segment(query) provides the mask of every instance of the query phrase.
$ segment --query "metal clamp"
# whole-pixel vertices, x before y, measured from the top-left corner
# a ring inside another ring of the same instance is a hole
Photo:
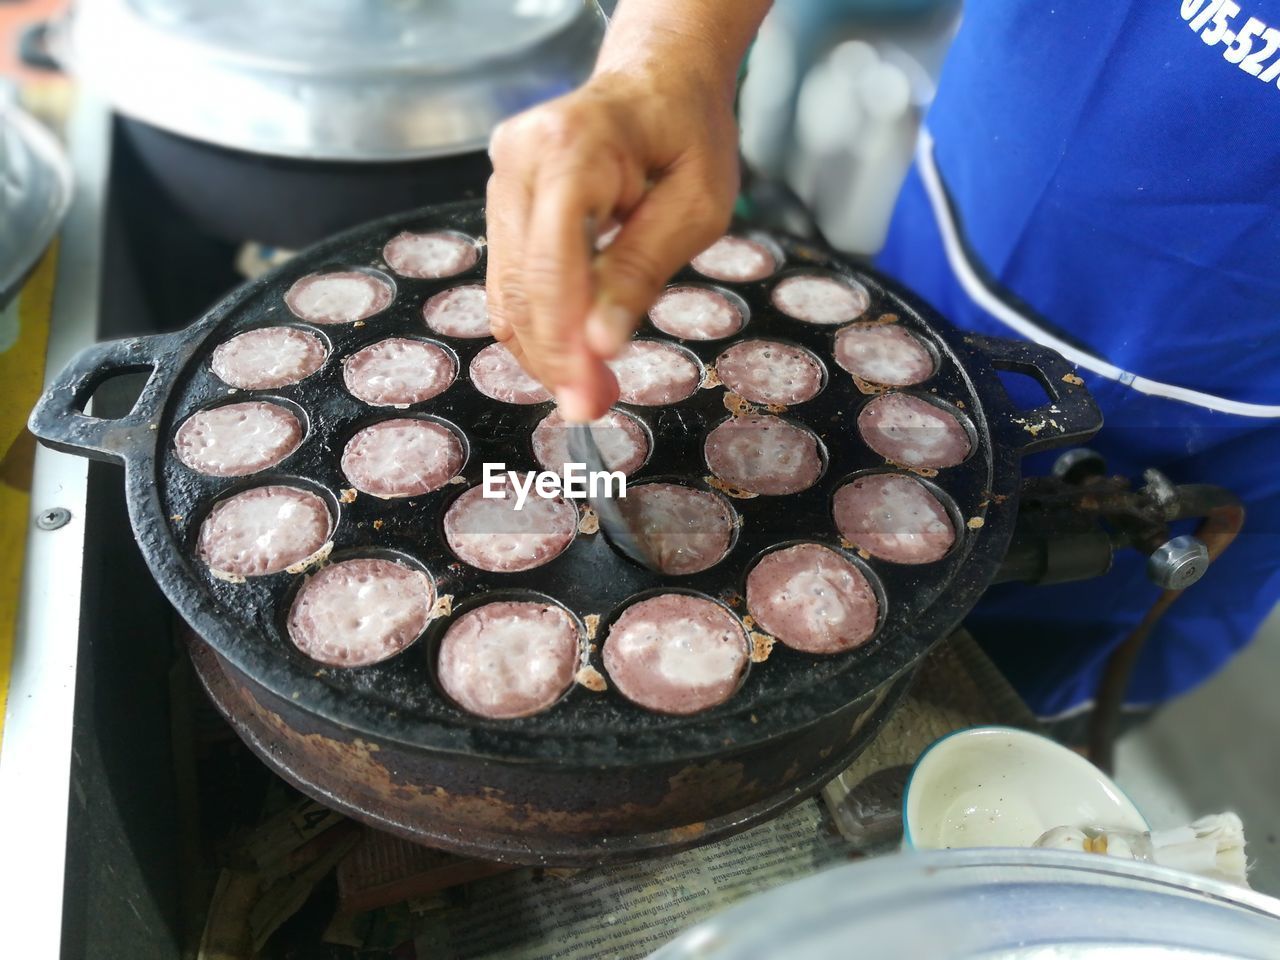
[[[1146,573],[1153,583],[1167,591],[1181,591],[1203,577],[1214,555],[1208,543],[1218,526],[1238,527],[1239,502],[1229,492],[1206,485],[1176,485],[1156,469],[1144,470],[1143,485],[1135,490],[1127,478],[1107,476],[1105,459],[1088,448],[1076,448],[1059,455],[1050,476],[1025,481],[1017,528],[998,581],[1013,580],[1045,584],[1085,579],[1106,574],[1116,551],[1127,547],[1147,555]],[[1169,523],[1202,517],[1200,534],[1173,536]]]

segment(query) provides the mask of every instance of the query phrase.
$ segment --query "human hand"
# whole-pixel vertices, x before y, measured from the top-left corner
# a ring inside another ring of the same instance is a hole
[[[710,67],[695,53],[628,65],[626,70],[601,69],[580,89],[504,122],[494,133],[490,151],[495,171],[488,184],[488,302],[492,328],[526,369],[550,388],[567,420],[587,421],[601,416],[618,397],[617,383],[605,362],[622,348],[671,275],[725,231],[738,188],[737,133],[732,109],[733,75]],[[596,254],[596,237],[615,221],[622,227],[608,247]]]

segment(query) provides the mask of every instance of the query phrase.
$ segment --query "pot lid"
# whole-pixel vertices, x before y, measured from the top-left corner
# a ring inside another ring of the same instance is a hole
[[[965,960],[975,957],[1004,960],[1194,960],[1263,960],[1276,957],[1280,934],[1280,901],[1226,883],[1152,865],[1091,854],[1015,849],[938,851],[885,857],[835,868],[761,894],[695,927],[653,955],[652,960],[754,960],[786,955],[791,960],[818,960],[855,955],[864,960],[928,957],[938,960]]]
[[[403,160],[483,149],[493,127],[507,116],[573,88],[589,74],[606,23],[597,3],[586,0],[315,0],[305,3],[263,3],[258,0],[98,0],[78,6],[71,22],[69,52],[72,69],[124,113],[168,131],[221,146],[278,156],[337,161]]]
[[[0,102],[0,307],[9,302],[28,272],[43,253],[60,225],[70,203],[71,175],[67,161],[58,143],[48,131],[16,106]]]

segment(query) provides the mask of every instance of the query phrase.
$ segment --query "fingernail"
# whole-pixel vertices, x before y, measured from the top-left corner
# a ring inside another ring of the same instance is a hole
[[[614,304],[603,304],[594,309],[588,318],[586,326],[586,335],[589,346],[598,353],[610,356],[620,350],[630,337],[633,324],[631,313],[624,307]]]
[[[583,388],[571,386],[557,388],[554,392],[560,414],[565,421],[576,423],[590,423],[594,418],[594,413],[591,395]]]

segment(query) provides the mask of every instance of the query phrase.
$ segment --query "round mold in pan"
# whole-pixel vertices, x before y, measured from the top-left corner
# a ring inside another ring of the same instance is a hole
[[[773,257],[773,268],[756,279],[746,279],[742,280],[717,276],[712,273],[703,273],[695,268],[691,262],[687,268],[691,274],[706,282],[744,286],[759,283],[767,283],[787,262],[787,255],[776,239],[763,231],[755,229],[741,229],[736,224],[711,245],[707,249],[724,239],[744,240],[762,247]],[[698,253],[692,260],[696,261],[705,250]]]
[[[892,309],[876,311],[876,291],[865,283],[861,276],[853,276],[849,272],[836,269],[788,268],[779,273],[770,287],[767,301],[769,309],[794,322],[832,332],[859,320],[872,319],[886,313],[894,313]],[[824,284],[834,283],[848,291],[855,307],[862,303],[865,295],[866,305],[857,313],[842,312],[836,319],[803,319],[785,311],[776,298],[780,287],[785,291],[793,281],[813,280]],[[825,356],[832,356],[829,350]]]
[[[643,461],[628,475],[634,477],[641,471],[653,456],[654,448],[654,437],[649,423],[636,411],[643,408],[622,409],[614,407],[609,413],[615,413],[638,427],[646,445],[646,451]],[[538,459],[532,431],[528,441],[529,448],[535,460],[545,469],[555,469],[552,465],[544,464]],[[615,469],[607,461],[609,444],[597,437],[597,441],[606,460],[606,465],[611,469]],[[553,415],[554,411],[539,420],[533,431],[549,417]],[[567,438],[563,438],[567,446]]]
[[[476,238],[456,230],[440,230],[436,231],[404,231],[411,233],[441,234],[470,248],[470,252],[474,255],[474,261],[462,269],[455,271],[447,271],[438,276],[426,276],[410,273],[401,273],[392,266],[386,256],[387,249],[398,236],[390,237],[379,251],[378,262],[388,273],[403,279],[449,280],[472,273],[481,264],[486,251],[486,244],[478,243]]]
[[[830,368],[835,362],[829,350],[825,357],[791,340],[779,337],[755,337],[748,335],[734,340],[720,351],[713,360],[711,365],[725,389],[740,394],[749,403],[762,407],[769,412],[780,413],[794,406],[810,402],[825,390],[832,376]],[[788,403],[778,403],[773,400],[762,400],[748,397],[724,379],[724,375],[719,368],[719,361],[732,347],[750,344],[753,349],[765,350],[775,346],[798,352],[810,359],[816,364],[819,372],[819,384],[813,394],[805,399]]]
[[[351,489],[352,482],[343,469],[341,462],[348,446],[358,433],[379,423],[400,420],[421,420],[444,428],[460,443],[462,455],[463,473],[470,456],[470,446],[466,433],[454,423],[440,416],[419,410],[403,410],[390,407],[371,407],[365,416],[351,423],[344,433],[335,438],[339,461],[339,469],[344,481],[344,489]],[[398,495],[379,496],[374,494],[364,495],[390,503],[403,499],[413,499],[427,494],[405,497]],[[450,483],[446,482],[445,486],[437,489],[448,489]],[[416,408],[424,404],[415,404]]]
[[[848,335],[847,331],[863,328],[888,327],[897,325],[895,321],[887,318],[883,320],[859,320],[839,326],[832,333],[832,355],[836,370],[844,375],[855,378],[864,392],[882,392],[895,389],[920,388],[926,386],[939,366],[940,358],[936,344],[920,337],[909,329],[904,330],[908,336],[924,351],[933,367],[927,375],[907,384],[886,384],[876,380],[863,377],[842,364],[836,356],[836,348],[843,334]]]
[[[742,517],[735,508],[734,499],[702,480],[696,481],[686,477],[670,475],[666,476],[658,475],[629,480],[627,492],[650,485],[663,486],[674,486],[715,498],[724,509],[728,517],[729,527],[727,545],[720,557],[703,570],[686,573],[667,572],[663,575],[669,583],[676,584],[684,582],[689,578],[723,564],[731,558],[737,545],[742,523]],[[601,530],[600,536],[608,541],[608,534]],[[611,549],[617,549],[611,542]]]
[[[800,431],[813,441],[818,463],[818,473],[814,482],[796,493],[801,493],[819,484],[829,465],[829,457],[826,443],[808,424],[793,416],[762,412],[745,417],[729,416],[711,425],[707,433],[708,437],[717,429],[741,420],[769,421],[765,429],[773,422]],[[792,497],[794,493],[765,493],[740,484],[715,472],[704,440],[703,461],[708,475],[715,478],[713,486],[727,493],[736,500],[758,497]]]
[[[493,340],[488,322],[487,293],[483,284],[472,281],[448,287],[428,297],[422,304],[422,325],[433,336],[443,336],[455,339]],[[449,320],[449,312],[441,313],[450,310],[450,300],[463,292],[477,294],[484,302],[484,323],[478,332],[463,335],[458,332],[456,325]]]
[[[401,340],[412,341],[438,348],[444,352],[453,365],[453,375],[448,385],[435,396],[453,389],[461,374],[460,361],[457,353],[449,343],[428,334],[415,335],[390,335],[377,339],[361,349],[375,346],[387,340]],[[385,411],[406,410],[426,404],[435,397],[408,403],[374,403],[363,399],[352,393],[351,395],[371,409]],[[339,365],[341,372],[340,379],[344,388],[351,392],[347,385],[346,362],[357,354],[360,350],[354,350],[342,359]]]
[[[922,476],[935,477],[942,471],[955,469],[971,458],[978,450],[978,431],[966,411],[967,404],[962,400],[958,403],[951,403],[939,398],[935,391],[925,392],[918,389],[904,388],[888,390],[875,395],[866,406],[873,404],[880,405],[893,402],[896,396],[919,402],[936,409],[956,423],[968,439],[970,448],[958,463],[937,465],[927,464],[914,464],[896,461],[881,453],[886,463],[893,463]],[[860,440],[870,446],[859,419],[857,426]]]
[[[251,392],[234,392],[230,395],[216,399],[194,410],[180,421],[174,424],[172,434],[167,440],[176,457],[177,434],[191,417],[202,412],[241,403],[263,403],[273,405],[293,415],[301,429],[301,438],[298,445],[277,460],[249,473],[243,474],[222,475],[226,480],[241,477],[251,477],[267,471],[278,470],[285,466],[310,433],[311,427],[310,418],[305,408],[293,400],[279,394],[280,387],[270,390],[255,390]],[[219,475],[205,473],[184,463],[188,470],[213,478]]]
[[[563,546],[531,567],[509,570],[489,569],[475,565],[475,560],[466,558],[463,548],[465,544],[456,545],[449,541],[447,528],[450,514],[454,507],[463,497],[481,489],[483,480],[477,483],[455,484],[456,489],[450,491],[443,509],[438,518],[438,536],[456,565],[469,570],[483,571],[495,577],[506,578],[541,570],[555,563],[569,551],[582,532],[583,515],[573,499],[562,498],[556,502],[552,519],[556,527],[572,520],[573,526],[569,528],[569,539]],[[509,489],[510,496],[502,498],[512,504],[512,512],[519,510],[519,493]],[[486,505],[482,490],[478,497],[471,499],[467,506],[473,507]],[[539,547],[545,547],[551,534],[544,528],[533,534],[544,538]],[[486,535],[489,531],[469,531],[464,529],[455,531],[465,536],[477,534]],[[537,496],[530,486],[526,497],[536,501]],[[518,470],[522,475],[516,482],[526,483],[527,473]],[[496,534],[507,534],[513,531],[502,529],[491,531]],[[515,531],[516,535],[522,535],[528,531]],[[467,552],[475,549],[473,545]]]
[[[714,341],[684,341],[667,335],[634,337],[631,342],[637,346],[658,347],[656,352],[669,353],[689,362],[695,369],[697,379],[690,394],[668,402],[649,403],[627,398],[627,388],[618,377],[614,365],[622,360],[621,355],[608,362],[623,393],[618,402],[634,408],[663,408],[677,406],[684,403],[697,394],[699,390],[709,385],[706,363],[699,354],[688,348],[688,344],[716,342]],[[631,391],[633,396],[642,392],[646,388],[642,387],[638,390]]]
[[[284,293],[282,300],[289,316],[304,323],[325,326],[338,326],[349,324],[365,323],[384,312],[398,298],[398,288],[395,280],[391,274],[379,268],[364,266],[352,266],[346,269],[334,268],[323,268],[295,278],[294,282]],[[370,306],[369,312],[351,319],[343,318],[329,319],[315,315],[306,315],[296,312],[289,302],[289,294],[293,292],[294,285],[304,280],[319,283],[330,275],[354,274],[363,275],[373,280],[376,291],[374,303],[378,301],[383,294],[389,294],[390,299],[382,307]]]
[[[328,508],[330,525],[328,541],[314,554],[301,560],[309,570],[332,552],[335,536],[341,525],[341,506],[339,500],[330,489],[306,477],[274,469],[268,469],[258,473],[242,477],[220,478],[191,473],[195,477],[209,482],[203,485],[206,495],[194,502],[188,513],[171,515],[169,520],[178,530],[193,565],[202,579],[219,586],[254,586],[261,582],[294,577],[289,569],[272,573],[250,576],[241,581],[230,580],[213,572],[197,554],[203,525],[217,505],[231,498],[254,489],[274,486],[295,488],[318,496]]]
[[[453,605],[449,615],[436,618],[428,626],[422,646],[430,679],[439,697],[453,709],[459,718],[493,726],[496,731],[508,725],[534,720],[574,698],[594,695],[581,688],[576,678],[547,710],[524,717],[505,719],[488,718],[470,712],[456,703],[444,689],[438,675],[438,659],[443,638],[448,629],[467,613],[492,603],[509,602],[526,602],[546,604],[557,607],[567,613],[578,631],[579,646],[576,667],[578,671],[588,664],[588,629],[578,615],[555,598],[545,593],[528,589],[498,589],[485,594],[471,597]]]
[[[731,286],[751,310],[751,322],[732,338],[677,343],[709,370],[720,351],[743,339],[778,339],[818,355],[830,372],[833,328],[788,319],[768,303],[772,286],[791,271],[827,271],[861,284],[871,298],[864,319],[888,313],[938,350],[938,370],[921,392],[964,410],[977,435],[973,455],[935,480],[965,518],[981,520],[944,559],[915,569],[873,563],[885,596],[885,619],[875,640],[849,653],[818,659],[793,655],[778,643],[767,661],[753,664],[736,695],[708,714],[676,717],[648,713],[615,696],[576,691],[543,714],[508,723],[482,723],[448,704],[433,684],[425,657],[401,656],[360,670],[304,669],[283,646],[275,625],[276,611],[296,578],[280,574],[231,585],[207,576],[191,553],[190,526],[205,505],[231,487],[226,481],[194,475],[157,443],[192,411],[230,393],[207,366],[212,348],[243,329],[290,320],[282,295],[298,277],[319,271],[382,268],[381,245],[401,230],[453,229],[478,238],[484,229],[482,205],[464,202],[384,219],[336,236],[233,292],[190,329],[141,344],[156,370],[140,401],[141,428],[92,445],[83,434],[62,434],[38,408],[32,424],[45,441],[125,461],[129,510],[143,553],[163,590],[203,638],[225,661],[267,690],[356,735],[417,750],[505,761],[617,767],[720,756],[728,739],[740,751],[798,733],[900,677],[961,619],[993,577],[1007,547],[1017,506],[1020,454],[1047,441],[1022,434],[987,353],[993,342],[967,342],[905,291],[813,244],[778,235],[785,262],[769,280]],[[553,405],[514,406],[487,399],[461,374],[452,388],[414,409],[457,425],[471,449],[461,485],[394,502],[348,493],[340,468],[341,442],[372,412],[341,385],[341,361],[355,351],[387,336],[429,336],[420,316],[423,301],[446,287],[483,279],[484,259],[469,271],[440,281],[395,277],[396,300],[365,322],[324,326],[332,347],[331,360],[308,379],[271,392],[303,407],[312,427],[289,461],[289,471],[336,497],[334,552],[389,550],[417,559],[434,578],[438,594],[460,602],[500,590],[530,590],[550,596],[583,620],[607,615],[642,592],[681,588],[726,602],[741,615],[746,574],[753,557],[799,537],[838,546],[829,500],[842,478],[886,465],[857,436],[856,415],[870,398],[833,370],[822,393],[785,414],[815,433],[827,453],[826,469],[816,485],[795,495],[732,501],[741,521],[736,544],[723,562],[696,574],[671,579],[643,569],[615,552],[600,533],[582,533],[552,562],[522,573],[490,574],[457,562],[440,533],[444,509],[457,492],[480,482],[486,461],[517,470],[537,469],[528,437]],[[705,383],[688,399],[664,407],[618,406],[642,419],[653,435],[653,454],[632,479],[677,478],[705,490],[703,442],[707,431],[726,417],[725,388]],[[1075,419],[1064,415],[1057,440],[1068,443],[1097,427],[1076,406]],[[434,337],[455,350],[461,372],[489,341]],[[672,283],[706,282],[687,266]],[[137,352],[104,355],[136,366]],[[646,331],[645,338],[678,345],[664,334]],[[1003,361],[1026,364],[1004,347]]]
[[[876,602],[876,621],[874,629],[868,638],[849,650],[833,653],[813,653],[789,646],[779,640],[773,651],[785,651],[785,655],[792,655],[814,659],[846,656],[873,646],[878,642],[887,618],[888,602],[886,591],[879,575],[861,555],[846,549],[843,545],[816,539],[796,539],[764,550],[750,560],[743,581],[743,597],[746,598],[746,580],[758,564],[772,554],[798,546],[818,546],[829,550],[838,557],[848,562],[862,574],[871,590]],[[755,614],[744,604],[744,611],[755,619]],[[754,623],[753,628],[764,629],[760,624]]]
[[[275,633],[290,654],[313,669],[364,670],[409,655],[410,651],[419,646],[437,619],[436,587],[433,575],[417,558],[405,552],[383,548],[347,549],[330,555],[324,562],[324,566],[356,560],[372,559],[390,561],[424,574],[432,586],[432,603],[424,629],[419,635],[405,644],[399,651],[375,663],[357,666],[344,666],[328,665],[303,653],[293,641],[289,631],[289,621],[294,603],[303,587],[318,568],[309,570],[302,576],[295,577],[284,594],[276,614],[274,625]]]
[[[659,296],[659,303],[668,293],[688,291],[696,294],[701,293],[710,294],[723,300],[738,315],[739,321],[737,328],[730,333],[714,336],[689,336],[671,329],[669,324],[665,328],[656,321],[653,315],[654,307],[646,314],[645,321],[650,328],[679,342],[713,342],[725,340],[742,335],[751,325],[751,311],[746,301],[737,293],[724,286],[703,282],[672,284],[668,285]]]
[[[954,541],[942,558],[925,563],[939,563],[957,549],[962,549],[963,542],[969,531],[965,520],[953,499],[934,481],[909,470],[885,466],[858,471],[842,478],[834,487],[830,505],[834,521],[835,498],[840,489],[862,478],[879,475],[903,477],[918,484],[941,505],[953,527]],[[886,564],[892,566],[916,566],[921,564],[905,564],[874,555],[855,545],[847,548],[871,565]],[[837,535],[845,539],[837,527]]]
[[[752,670],[750,632],[742,619],[742,613],[723,598],[710,595],[685,586],[674,584],[666,587],[656,587],[641,591],[627,598],[600,618],[592,661],[608,684],[605,696],[621,709],[637,710],[668,718],[709,716],[729,708],[748,680]],[[742,630],[746,661],[732,693],[722,702],[688,714],[676,714],[664,713],[636,703],[621,691],[605,666],[604,653],[611,631],[621,617],[636,604],[662,596],[673,594],[710,602],[722,608]]]
[[[320,343],[324,351],[324,357],[317,369],[302,379],[307,379],[329,364],[333,356],[333,343],[324,325],[308,323],[289,314],[285,317],[267,318],[259,325],[240,330],[235,334],[227,336],[228,341],[235,335],[274,328],[287,327],[315,337]],[[246,392],[274,391],[294,384],[266,387],[240,387],[224,382],[224,386],[230,391],[242,390]],[[211,344],[209,359],[211,365],[214,352],[222,343]]]

